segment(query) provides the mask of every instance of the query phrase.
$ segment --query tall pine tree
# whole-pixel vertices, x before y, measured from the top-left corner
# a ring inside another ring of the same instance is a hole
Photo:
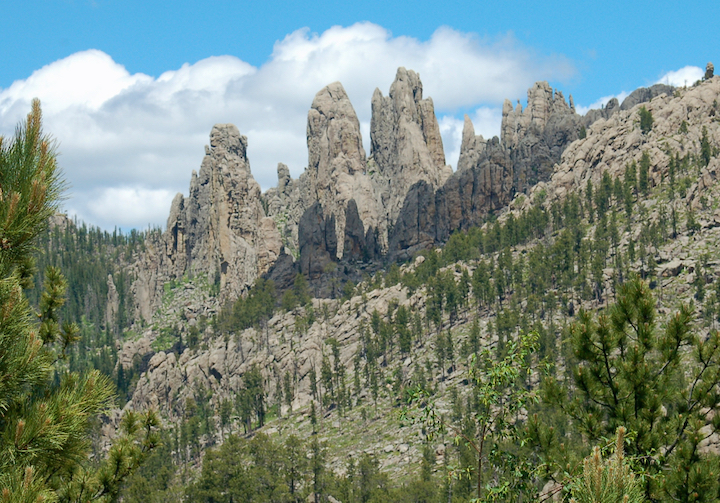
[[[66,282],[57,269],[48,269],[38,314],[32,309],[23,290],[31,286],[34,267],[32,256],[37,236],[45,230],[58,205],[63,187],[53,141],[42,133],[40,103],[35,99],[26,123],[18,127],[13,139],[0,138],[0,502],[34,502],[108,500],[117,497],[122,480],[138,466],[144,455],[157,444],[154,431],[158,423],[154,413],[140,417],[132,414],[124,420],[124,433],[113,447],[106,462],[90,472],[88,465],[90,420],[111,406],[114,396],[111,381],[96,370],[82,375],[65,371],[65,351],[77,338],[78,328],[74,323],[62,322],[57,314],[64,301]],[[56,371],[60,377],[59,382],[54,379]]]

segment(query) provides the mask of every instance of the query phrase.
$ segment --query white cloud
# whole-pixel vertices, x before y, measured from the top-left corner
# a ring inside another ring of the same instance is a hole
[[[248,154],[254,175],[264,189],[276,184],[276,163],[285,162],[297,177],[306,165],[306,116],[316,91],[336,80],[343,82],[359,117],[365,146],[369,148],[370,99],[376,86],[386,95],[399,65],[416,71],[422,76],[425,97],[431,96],[442,122],[448,159],[455,158],[460,142],[453,116],[460,109],[478,109],[473,118],[477,132],[490,136],[499,133],[499,107],[503,99],[523,97],[534,80],[563,80],[574,73],[571,64],[561,57],[542,57],[508,37],[491,40],[445,28],[438,29],[428,41],[392,35],[385,28],[371,23],[360,23],[347,27],[334,27],[318,35],[301,28],[276,43],[268,62],[257,68],[232,56],[211,57],[153,77],[130,73],[105,53],[95,50],[82,51],[42,68],[0,92],[0,134],[12,134],[16,124],[25,116],[34,97],[42,99],[46,130],[59,140],[60,160],[72,189],[66,206],[88,222],[108,228],[118,225],[145,227],[148,223],[164,225],[174,192],[187,190],[191,171],[199,167],[213,123],[234,122],[249,141]]]
[[[175,194],[167,189],[148,189],[140,187],[112,187],[96,190],[97,194],[87,204],[87,208],[103,222],[113,222],[115,226],[127,230],[136,227],[145,228],[149,226],[156,226],[161,223],[156,221],[157,215],[165,215],[165,220],[169,209],[168,202]],[[68,214],[81,216],[82,212],[77,210],[71,203],[67,208]]]
[[[697,81],[704,77],[705,71],[699,67],[693,66],[686,66],[678,70],[668,72],[661,77],[656,83],[660,83],[677,87],[691,86]]]

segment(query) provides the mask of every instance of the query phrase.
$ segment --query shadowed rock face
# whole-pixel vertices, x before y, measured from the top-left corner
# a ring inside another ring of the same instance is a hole
[[[354,261],[361,260],[367,255],[366,248],[366,237],[364,227],[362,221],[359,216],[355,200],[349,200],[345,214],[346,219],[344,229],[344,237],[343,258],[348,261]]]
[[[299,223],[300,247],[300,271],[311,279],[317,279],[325,272],[328,265],[336,260],[337,241],[335,231],[335,218],[332,214],[329,218],[325,218],[322,206],[316,201],[303,215]]]
[[[496,137],[487,142],[482,163],[477,167],[456,172],[437,192],[425,182],[419,182],[410,189],[404,202],[402,210],[391,235],[388,253],[394,259],[408,259],[417,251],[447,240],[452,232],[459,229],[466,229],[481,222],[491,209],[505,207],[512,199],[513,164]]]

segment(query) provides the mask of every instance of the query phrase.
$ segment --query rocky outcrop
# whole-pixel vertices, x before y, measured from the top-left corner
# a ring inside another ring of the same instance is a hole
[[[286,165],[278,164],[278,185],[263,196],[251,173],[246,153],[247,141],[233,125],[215,125],[199,173],[193,173],[187,199],[178,193],[172,204],[165,233],[148,238],[142,260],[132,267],[135,316],[149,319],[162,298],[164,283],[184,275],[206,274],[210,282],[217,282],[223,299],[237,297],[284,255],[281,271],[269,275],[285,282],[298,269],[314,278],[321,274],[330,263],[344,258],[353,262],[375,257],[386,251],[407,256],[414,250],[446,239],[453,230],[474,225],[489,213],[504,208],[516,195],[549,178],[566,147],[580,136],[580,130],[635,105],[672,92],[672,88],[661,85],[635,91],[620,105],[612,99],[605,108],[579,117],[571,101],[542,81],[529,89],[527,108],[505,101],[500,140],[476,136],[471,120],[466,116],[457,173],[446,167],[440,130],[431,99],[423,99],[421,78],[413,71],[399,68],[387,98],[377,88],[372,98],[371,155],[366,160],[358,118],[341,83],[335,82],[318,92],[309,111],[307,127],[308,167],[298,180],[293,180]],[[291,259],[298,260],[298,266],[291,267]]]
[[[663,84],[656,84],[647,88],[639,88],[634,91],[624,99],[620,107],[620,110],[629,110],[639,104],[649,102],[656,97],[665,94],[672,97],[675,88],[671,86]]]
[[[453,172],[446,166],[438,122],[435,116],[432,99],[422,99],[422,84],[417,73],[400,68],[387,98],[377,89],[372,97],[371,159],[365,159],[357,117],[342,86],[338,83],[331,84],[317,94],[308,116],[308,138],[309,164],[305,174],[310,192],[319,206],[306,209],[299,229],[300,269],[313,277],[319,275],[328,262],[328,253],[353,262],[377,256],[388,245],[388,230],[395,223],[410,188],[418,182],[426,182],[433,190],[439,188]],[[335,234],[328,240],[321,236],[329,236],[327,227],[333,218]],[[329,243],[333,249],[323,248],[323,243]]]
[[[506,99],[503,109],[503,116],[501,128],[501,144],[512,161],[514,178],[511,185],[514,192],[522,192],[539,181],[548,179],[552,173],[553,165],[558,162],[563,151],[571,142],[577,139],[581,124],[581,118],[565,100],[561,91],[555,91],[545,82],[538,82],[528,90],[528,104],[525,110],[518,104],[514,111],[510,102]],[[498,195],[499,200],[505,195]]]
[[[620,110],[620,105],[617,98],[613,97],[605,104],[605,106],[599,109],[590,109],[583,118],[582,125],[586,128],[598,120],[603,119],[607,119],[614,113]]]
[[[263,197],[266,204],[268,217],[273,218],[280,233],[285,253],[291,256],[295,256],[299,253],[298,240],[298,227],[299,221],[304,211],[311,203],[308,189],[303,181],[307,179],[307,175],[298,180],[292,179],[288,168],[284,163],[279,163],[277,168],[278,180],[278,186],[267,190]]]
[[[480,223],[491,210],[502,208],[511,202],[514,191],[511,184],[514,179],[511,159],[496,137],[488,141],[481,164],[475,168],[456,171],[441,188],[435,191],[427,183],[421,182],[411,188],[404,202],[402,210],[390,236],[389,255],[395,259],[408,259],[417,251],[446,241],[454,230],[465,229]]]
[[[168,244],[170,260],[177,264],[175,273],[207,273],[211,278],[219,270],[220,290],[223,295],[236,297],[253,283],[256,278],[274,263],[281,251],[281,239],[273,219],[266,216],[262,206],[260,186],[252,176],[246,154],[247,138],[241,135],[233,124],[214,125],[210,137],[210,144],[206,151],[199,174],[192,176],[188,198],[184,201],[178,201],[177,220],[168,222]]]
[[[538,82],[528,90],[528,103],[525,109],[519,104],[514,108],[508,99],[504,104],[500,139],[485,140],[482,136],[475,136],[471,120],[466,115],[457,172],[432,194],[429,185],[417,184],[410,189],[389,238],[389,252],[393,257],[407,258],[416,250],[444,242],[454,230],[468,228],[481,222],[488,214],[505,208],[517,194],[527,192],[537,184],[549,180],[566,149],[578,139],[582,130],[599,121],[605,122],[620,112],[664,95],[672,95],[673,88],[659,84],[646,89],[638,89],[625,99],[622,105],[613,97],[602,110],[591,110],[584,116],[577,115],[571,96],[568,103],[560,91],[555,91],[545,82]]]
[[[108,290],[106,303],[105,322],[107,327],[112,327],[117,326],[117,318],[120,307],[120,298],[112,275],[108,273],[107,282]]]
[[[241,135],[235,125],[219,124],[213,127],[199,173],[192,172],[189,194],[186,198],[179,194],[173,199],[166,229],[162,236],[151,238],[146,242],[146,251],[134,268],[135,281],[132,286],[138,315],[149,321],[162,296],[164,282],[187,275],[207,274],[209,281],[218,281],[221,298],[235,298],[248,288],[256,278],[270,267],[281,253],[282,243],[275,221],[266,215],[262,205],[260,185],[253,178],[246,154],[247,138]]]
[[[401,67],[397,72],[395,80],[391,86],[388,98],[384,97],[378,88],[372,96],[371,141],[371,158],[368,168],[373,175],[373,179],[385,212],[386,220],[380,229],[384,232],[397,218],[408,190],[419,181],[424,181],[434,188],[439,188],[452,173],[452,169],[445,165],[445,159],[439,127],[434,111],[432,99],[422,99],[422,84],[417,73]]]
[[[460,153],[456,171],[460,172],[476,166],[480,157],[485,150],[487,142],[482,135],[475,135],[474,127],[468,115],[464,115],[464,121]]]
[[[548,179],[566,147],[577,138],[582,124],[582,117],[575,113],[574,107],[566,102],[561,92],[555,91],[545,82],[538,82],[528,92],[528,106],[524,111],[520,104],[514,109],[509,101],[505,100],[501,129],[501,139],[484,140],[481,136],[475,136],[470,118],[465,117],[458,170],[439,188],[432,193],[430,185],[417,184],[409,190],[389,240],[389,250],[392,256],[400,258],[410,256],[415,250],[445,241],[452,231],[476,225],[490,213],[504,208],[517,193],[525,191],[540,181]]]
[[[335,235],[341,237],[345,235],[346,211],[349,201],[354,200],[356,210],[364,228],[377,227],[378,221],[378,205],[370,178],[366,173],[367,160],[363,147],[359,121],[347,95],[343,87],[338,81],[322,89],[315,97],[308,115],[307,135],[308,147],[308,162],[307,175],[313,200],[320,203],[326,218],[334,217]],[[336,253],[339,258],[343,256],[344,240],[338,240]]]
[[[598,121],[588,128],[586,138],[582,141],[571,144],[564,153],[562,160],[555,169],[551,179],[535,188],[532,192],[546,190],[549,200],[562,197],[586,185],[588,178],[597,184],[606,170],[614,177],[623,175],[626,165],[632,161],[639,162],[643,152],[647,152],[651,160],[650,185],[660,184],[663,169],[670,163],[666,152],[672,151],[681,156],[687,155],[689,148],[698,148],[705,127],[710,144],[720,144],[720,130],[717,126],[716,115],[716,105],[720,92],[720,78],[716,77],[697,86],[673,93],[660,93],[649,102],[641,103],[654,117],[652,129],[646,134],[642,133],[639,126],[639,104],[628,110],[619,111],[606,120]],[[688,190],[688,198],[692,199],[693,187]]]
[[[408,297],[407,291],[396,285],[391,287],[369,292],[363,302],[359,296],[348,302],[314,299],[312,306],[315,313],[327,312],[332,314],[299,331],[297,324],[301,317],[291,312],[283,312],[271,317],[262,333],[255,329],[248,329],[231,338],[210,337],[210,328],[204,340],[208,349],[195,351],[186,349],[179,355],[169,351],[153,352],[146,337],[128,342],[119,356],[119,362],[127,368],[131,367],[133,354],[144,354],[143,375],[138,381],[131,400],[126,407],[141,410],[151,407],[159,410],[171,420],[183,417],[186,398],[193,398],[196,391],[201,388],[206,389],[212,410],[219,410],[220,401],[227,398],[233,399],[242,388],[244,374],[256,365],[269,383],[288,373],[294,377],[293,404],[294,410],[309,405],[311,398],[310,374],[312,367],[319,374],[324,354],[324,344],[330,332],[340,345],[340,365],[350,369],[362,340],[362,326],[368,326],[373,312],[377,311],[384,316],[391,304],[409,306],[417,305],[421,296]],[[269,391],[268,401],[273,399],[273,387]],[[364,310],[358,312],[357,307],[362,301]]]

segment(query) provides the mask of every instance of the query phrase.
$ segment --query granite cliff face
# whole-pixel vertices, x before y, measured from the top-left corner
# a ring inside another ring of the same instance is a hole
[[[213,127],[199,173],[192,173],[188,198],[179,193],[173,200],[166,230],[162,235],[148,241],[146,251],[134,268],[135,281],[133,285],[138,314],[147,321],[160,301],[165,282],[188,275],[206,274],[209,281],[218,283],[221,298],[236,298],[276,261],[282,250],[281,237],[274,220],[266,215],[261,202],[260,186],[252,176],[246,154],[247,138],[241,135],[236,127],[230,124],[220,124]]]
[[[394,258],[408,258],[417,250],[444,242],[454,230],[468,228],[481,222],[488,214],[504,209],[517,194],[525,193],[538,184],[549,180],[567,148],[583,135],[593,123],[606,121],[623,111],[632,109],[659,96],[672,95],[673,88],[662,84],[636,90],[624,100],[621,106],[614,97],[603,110],[591,110],[584,116],[577,115],[571,96],[568,103],[560,91],[555,91],[545,82],[538,82],[528,90],[528,104],[525,109],[518,103],[514,109],[509,100],[504,102],[500,139],[485,140],[482,136],[476,136],[471,120],[465,116],[458,170],[440,187],[435,189],[423,183],[415,184],[408,192],[389,241],[388,253]]]
[[[274,263],[281,251],[280,236],[274,221],[266,215],[261,203],[261,189],[252,176],[246,154],[247,138],[240,135],[235,125],[215,125],[210,135],[210,145],[206,150],[199,174],[192,176],[188,198],[175,197],[168,224],[166,239],[169,260],[174,267],[174,273],[179,276],[183,273],[207,273],[210,278],[219,274],[221,294],[231,297],[236,297],[253,283],[256,278]]]
[[[379,205],[370,178],[366,172],[367,162],[360,131],[360,125],[355,112],[341,83],[337,82],[326,87],[316,95],[308,116],[307,136],[308,146],[308,163],[307,174],[313,198],[321,207],[326,218],[334,217],[335,235],[341,238],[345,235],[346,211],[349,202],[354,200],[357,213],[365,229],[371,227],[376,228],[378,224]],[[343,256],[344,239],[338,239],[335,255],[339,258]]]
[[[370,170],[375,175],[373,178],[385,212],[385,225],[380,228],[384,231],[397,219],[406,195],[411,186],[421,181],[428,183],[434,188],[439,188],[452,173],[452,168],[446,166],[442,140],[432,100],[422,98],[422,84],[418,75],[413,71],[400,67],[397,72],[395,80],[391,86],[388,98],[384,97],[378,88],[374,91],[372,102]]]
[[[541,81],[528,90],[527,108],[504,103],[500,140],[476,136],[471,121],[466,115],[457,172],[446,165],[438,123],[431,98],[423,99],[421,78],[413,71],[399,68],[386,98],[377,88],[373,96],[369,158],[363,148],[358,118],[342,85],[337,81],[319,91],[312,102],[307,121],[308,167],[298,179],[292,179],[286,165],[278,164],[278,186],[262,194],[251,173],[246,153],[247,141],[232,124],[215,125],[199,173],[193,172],[188,198],[178,194],[173,201],[165,233],[149,239],[141,260],[131,267],[136,317],[148,320],[161,301],[164,284],[173,279],[202,274],[218,286],[222,299],[237,298],[261,275],[268,274],[281,288],[287,286],[297,272],[319,279],[334,262],[366,261],[385,255],[393,259],[411,257],[415,251],[444,242],[454,230],[465,229],[482,221],[488,214],[505,208],[516,195],[550,178],[564,151],[595,123],[602,123],[653,99],[671,94],[672,88],[662,85],[636,90],[620,104],[614,98],[601,110],[592,110],[583,117],[575,112],[573,101]]]
[[[269,213],[278,223],[289,252],[295,251],[300,271],[312,277],[319,276],[330,260],[356,261],[377,257],[388,247],[388,232],[397,218],[408,189],[417,182],[424,181],[434,188],[440,187],[453,172],[445,163],[441,135],[431,99],[422,99],[422,84],[416,73],[400,67],[387,98],[377,89],[372,100],[371,143],[371,158],[366,158],[357,116],[342,85],[336,82],[322,89],[315,97],[308,115],[307,135],[308,147],[308,167],[298,180],[294,180],[279,166],[279,188],[269,190],[265,197]],[[331,219],[334,237],[330,238],[329,229]]]

